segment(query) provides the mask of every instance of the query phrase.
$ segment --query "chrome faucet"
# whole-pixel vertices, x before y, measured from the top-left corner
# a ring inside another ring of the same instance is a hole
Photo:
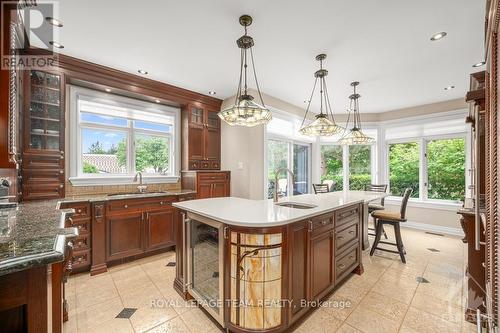
[[[147,186],[145,185],[143,185],[143,176],[141,171],[138,171],[135,176],[133,181],[136,182],[139,180],[139,184],[137,187],[139,193],[143,193],[147,192]]]
[[[283,171],[285,171],[291,175],[292,177],[292,185],[291,183],[292,192],[293,194],[293,185],[295,176],[293,172],[290,169],[282,167],[280,168],[279,168],[274,171],[275,175],[275,185],[273,201],[276,202],[278,202],[278,178],[279,174]]]
[[[9,208],[16,207],[18,203],[14,202],[10,202],[7,200],[11,199],[15,199],[16,197],[17,196],[7,195],[1,195],[0,198],[0,209],[3,208]],[[0,178],[0,189],[5,190],[7,190],[7,194],[8,194],[8,190],[11,186],[11,182],[6,178]]]

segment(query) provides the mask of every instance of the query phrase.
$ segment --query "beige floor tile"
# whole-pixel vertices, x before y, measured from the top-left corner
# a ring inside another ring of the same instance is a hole
[[[176,317],[163,323],[156,327],[146,332],[149,333],[190,333],[190,331],[186,325],[184,323],[180,317]]]
[[[403,303],[386,296],[377,293],[372,291],[366,295],[360,303],[358,307],[363,307],[382,315],[387,318],[393,320],[398,323],[401,323],[403,319],[408,308],[407,304]]]
[[[412,307],[410,307],[406,315],[403,323],[403,327],[407,327],[412,329],[417,332],[428,333],[455,333],[460,332],[461,326],[455,323],[452,323],[440,318],[441,317],[436,316]]]
[[[351,326],[346,323],[345,323],[335,332],[338,333],[361,333],[363,332]]]
[[[197,305],[195,301],[191,300],[185,301],[175,290],[167,295],[163,295],[166,303],[171,307],[178,313],[176,314],[181,314],[194,308],[197,308]]]
[[[87,290],[86,292],[78,293],[76,295],[76,308],[80,309],[81,308],[86,308],[90,306],[96,305],[115,298],[119,297],[118,293],[114,285],[115,284],[106,284],[105,286]]]
[[[134,313],[130,319],[135,332],[145,332],[177,316],[177,313],[171,308],[167,306],[155,307],[150,307],[148,306],[140,308]]]
[[[452,284],[444,285],[434,282],[430,279],[430,283],[420,283],[417,289],[417,293],[419,293],[435,297],[448,302],[456,306],[461,307],[462,305],[462,290],[461,286]]]
[[[402,302],[406,304],[410,304],[412,298],[418,285],[416,281],[411,283],[399,281],[392,279],[386,279],[382,280],[382,277],[371,290],[378,293],[392,298],[398,301]]]
[[[92,328],[88,330],[88,332],[97,333],[134,333],[134,330],[131,324],[129,319],[124,319],[116,318],[98,326]]]
[[[86,293],[96,291],[94,290],[114,289],[114,285],[113,280],[109,274],[90,276],[87,272],[87,276],[81,276],[75,281],[76,287],[76,294]]]
[[[443,300],[439,298],[428,295],[417,291],[412,301],[411,306],[420,310],[425,311],[447,320],[455,323],[460,324],[464,316],[464,310],[456,305],[448,301]]]
[[[342,321],[324,311],[319,311],[321,310],[317,309],[298,327],[298,332],[309,332],[326,333],[335,332],[339,329],[342,324]]]
[[[77,309],[77,321],[78,331],[87,331],[92,328],[100,325],[108,321],[113,319],[122,311],[123,307],[122,303],[119,297],[109,300],[104,302],[96,305],[85,308]]]
[[[346,323],[363,332],[368,333],[394,333],[398,331],[399,325],[396,321],[387,318],[381,315],[366,308],[357,307],[349,317],[347,318]]]
[[[186,325],[192,333],[204,333],[208,331],[212,330],[217,327],[207,316],[201,309],[194,308],[181,314],[180,316]]]
[[[77,323],[76,314],[72,316],[72,315],[69,316],[69,320],[64,323],[63,324],[63,333],[77,333]]]
[[[332,315],[343,322],[354,310],[358,304],[358,302],[355,302],[336,293],[334,293],[331,297],[322,304],[320,311],[324,311],[330,315]]]
[[[156,304],[164,304],[165,302],[164,298],[160,291],[151,283],[146,283],[144,287],[136,289],[127,290],[120,294],[124,307],[137,308],[148,307],[152,307]]]

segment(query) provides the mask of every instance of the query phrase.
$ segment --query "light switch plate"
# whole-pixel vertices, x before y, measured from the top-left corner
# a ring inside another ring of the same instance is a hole
[[[244,167],[244,166],[243,162],[238,162],[237,164],[237,168],[238,170],[242,170]]]

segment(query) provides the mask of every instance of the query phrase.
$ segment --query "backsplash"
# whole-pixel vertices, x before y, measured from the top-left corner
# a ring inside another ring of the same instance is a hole
[[[66,197],[86,195],[102,194],[119,193],[128,193],[137,191],[137,184],[113,185],[86,186],[73,186],[68,180],[66,183]],[[181,189],[181,182],[165,184],[146,184],[149,192],[168,191]]]

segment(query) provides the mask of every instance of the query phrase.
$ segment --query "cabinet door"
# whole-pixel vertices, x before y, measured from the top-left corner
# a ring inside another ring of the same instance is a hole
[[[228,186],[229,186],[227,182],[218,182],[212,184],[212,197],[224,197],[228,196]]]
[[[107,218],[107,237],[108,239],[107,260],[112,260],[143,253],[144,244],[143,239],[143,213],[139,212],[136,213],[123,215],[119,215]]]
[[[207,119],[205,137],[205,156],[207,160],[216,161],[220,161],[220,120],[216,112],[211,111],[207,111]]]
[[[333,284],[333,251],[334,241],[333,231],[327,231],[310,239],[310,257],[311,295],[312,299],[316,299],[322,297],[322,293],[328,290]]]
[[[197,197],[198,199],[211,198],[212,192],[212,184],[210,183],[200,183],[198,184]]]
[[[204,127],[198,125],[190,124],[188,130],[188,159],[192,161],[199,161],[197,165],[199,170],[201,162],[204,158],[205,154],[204,135]]]
[[[291,318],[292,322],[308,310],[306,307],[301,306],[301,300],[308,300],[308,255],[309,233],[306,221],[301,221],[290,226],[290,239],[289,244],[292,255],[290,258],[290,272],[294,272],[289,275],[290,279],[290,286],[292,303],[290,304]]]
[[[152,250],[166,247],[171,246],[175,244],[174,239],[174,210],[175,209],[171,208],[166,210],[146,213],[146,228],[147,246],[146,250]]]

